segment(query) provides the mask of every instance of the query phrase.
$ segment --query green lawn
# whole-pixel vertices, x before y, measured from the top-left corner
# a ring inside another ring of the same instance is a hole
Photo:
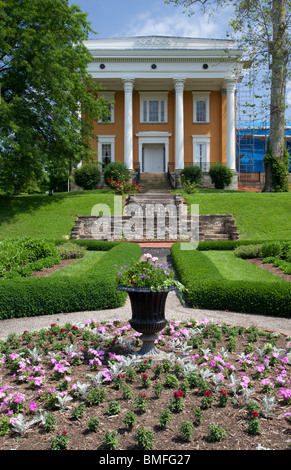
[[[10,197],[0,196],[0,239],[11,237],[24,236],[29,236],[49,238],[61,238],[66,235],[70,236],[76,217],[82,215],[91,215],[92,208],[97,204],[107,204],[113,214],[113,205],[115,193],[113,190],[97,190],[95,191],[78,191],[67,193],[56,193],[52,196],[44,195],[29,195]]]
[[[239,258],[234,255],[232,251],[207,251],[202,253],[209,258],[216,267],[223,278],[227,280],[251,281],[255,282],[257,281],[282,282],[282,278],[278,277],[263,269],[243,259]]]
[[[199,204],[199,214],[232,214],[235,219],[241,239],[260,239],[264,240],[277,239],[291,239],[291,193],[269,193],[213,191],[206,192],[199,192],[192,194],[187,194],[180,191],[188,204]]]
[[[70,236],[77,215],[90,215],[95,204],[105,204],[113,214],[115,192],[111,190],[96,190],[94,191],[81,191],[66,193],[56,193],[52,196],[44,195],[30,195],[10,197],[0,196],[0,239],[19,236],[30,236],[50,238],[61,238],[65,236]],[[242,239],[291,239],[291,193],[268,193],[213,191],[200,190],[202,191],[189,195],[180,191],[174,191],[181,193],[185,198],[188,204],[199,204],[199,214],[233,214]]]
[[[79,276],[86,275],[94,266],[101,258],[106,252],[104,251],[87,251],[84,256],[84,257],[61,269],[56,271],[48,276],[50,277],[75,276]]]

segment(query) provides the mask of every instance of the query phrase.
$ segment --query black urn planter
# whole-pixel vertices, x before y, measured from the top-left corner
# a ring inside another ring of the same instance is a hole
[[[133,329],[142,334],[141,338],[143,342],[141,349],[137,352],[135,354],[139,356],[151,356],[155,360],[159,360],[167,356],[155,346],[155,342],[158,337],[157,333],[164,329],[168,322],[165,317],[165,306],[167,297],[169,292],[177,289],[176,286],[171,286],[166,289],[156,290],[158,289],[151,290],[151,288],[137,287],[117,286],[118,290],[127,292],[130,298],[132,313],[132,317],[129,322]]]

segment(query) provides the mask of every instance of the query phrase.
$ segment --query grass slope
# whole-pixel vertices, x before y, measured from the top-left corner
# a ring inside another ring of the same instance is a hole
[[[76,217],[80,215],[90,215],[95,204],[106,204],[113,215],[115,194],[113,190],[96,190],[94,191],[81,191],[66,193],[56,193],[51,197],[47,195],[30,195],[10,197],[0,196],[0,239],[19,236],[32,236],[50,238],[60,238],[71,233]],[[199,214],[232,214],[235,218],[236,223],[242,239],[286,239],[291,238],[291,224],[290,220],[291,208],[291,193],[268,193],[213,191],[200,190],[202,192],[187,194],[182,191],[174,191],[182,194],[188,204],[199,204]]]
[[[291,238],[291,223],[290,219],[291,209],[291,193],[266,193],[244,192],[212,192],[200,192],[192,194],[187,194],[180,191],[183,196],[189,205],[194,204],[199,204],[199,214],[233,214],[242,239],[260,239],[264,240],[277,239],[287,239]]]
[[[24,236],[29,236],[51,238],[60,238],[65,235],[70,236],[76,217],[82,215],[91,215],[92,208],[97,204],[106,204],[110,209],[111,213],[113,213],[115,191],[111,190],[96,190],[94,191],[78,191],[67,193],[56,193],[52,196],[44,195],[28,195],[9,197],[0,196],[0,239],[11,237]]]

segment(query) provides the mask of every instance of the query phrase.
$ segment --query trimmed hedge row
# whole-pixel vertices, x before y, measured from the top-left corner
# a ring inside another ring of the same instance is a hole
[[[184,284],[187,289],[187,301],[195,308],[218,310],[226,310],[240,312],[252,313],[285,317],[291,318],[291,287],[290,283],[279,282],[274,283],[270,282],[236,281],[225,280],[221,275],[219,271],[209,258],[204,255],[202,251],[197,250],[187,251],[180,249],[180,243],[174,243],[171,248],[172,262],[180,281]]]
[[[58,313],[85,311],[115,308],[123,305],[126,299],[126,293],[116,290],[116,270],[114,265],[123,265],[139,259],[141,255],[141,247],[137,244],[125,242],[119,244],[104,254],[87,276],[77,276],[73,278],[57,277],[32,278],[15,280],[7,280],[0,284],[0,319],[4,319],[20,317],[46,315]]]
[[[76,239],[78,240],[70,239],[69,240],[63,239],[54,239],[48,241],[52,241],[55,245],[63,245],[68,242],[77,244],[77,245],[85,247],[87,251],[108,251],[112,249],[113,247],[118,246],[121,242],[104,241],[100,240],[96,240]]]
[[[233,250],[238,247],[242,245],[254,245],[266,243],[276,242],[279,240],[219,240],[217,241],[203,241],[199,242],[197,249],[198,251],[221,250]],[[280,243],[286,242],[290,242],[290,239],[286,240],[280,240]]]

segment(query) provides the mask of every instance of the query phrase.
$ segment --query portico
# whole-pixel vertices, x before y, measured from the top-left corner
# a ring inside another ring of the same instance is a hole
[[[190,164],[206,165],[218,161],[226,164],[235,172],[235,97],[236,83],[240,74],[240,68],[238,64],[239,53],[234,47],[234,41],[153,36],[149,37],[119,38],[90,40],[84,42],[93,56],[89,71],[93,77],[105,89],[99,93],[110,96],[111,120],[106,123],[95,123],[96,131],[101,140],[107,135],[114,136],[114,153],[112,160],[123,160],[127,167],[133,171],[138,164],[141,171],[167,171],[169,166],[173,171],[178,171]]]

